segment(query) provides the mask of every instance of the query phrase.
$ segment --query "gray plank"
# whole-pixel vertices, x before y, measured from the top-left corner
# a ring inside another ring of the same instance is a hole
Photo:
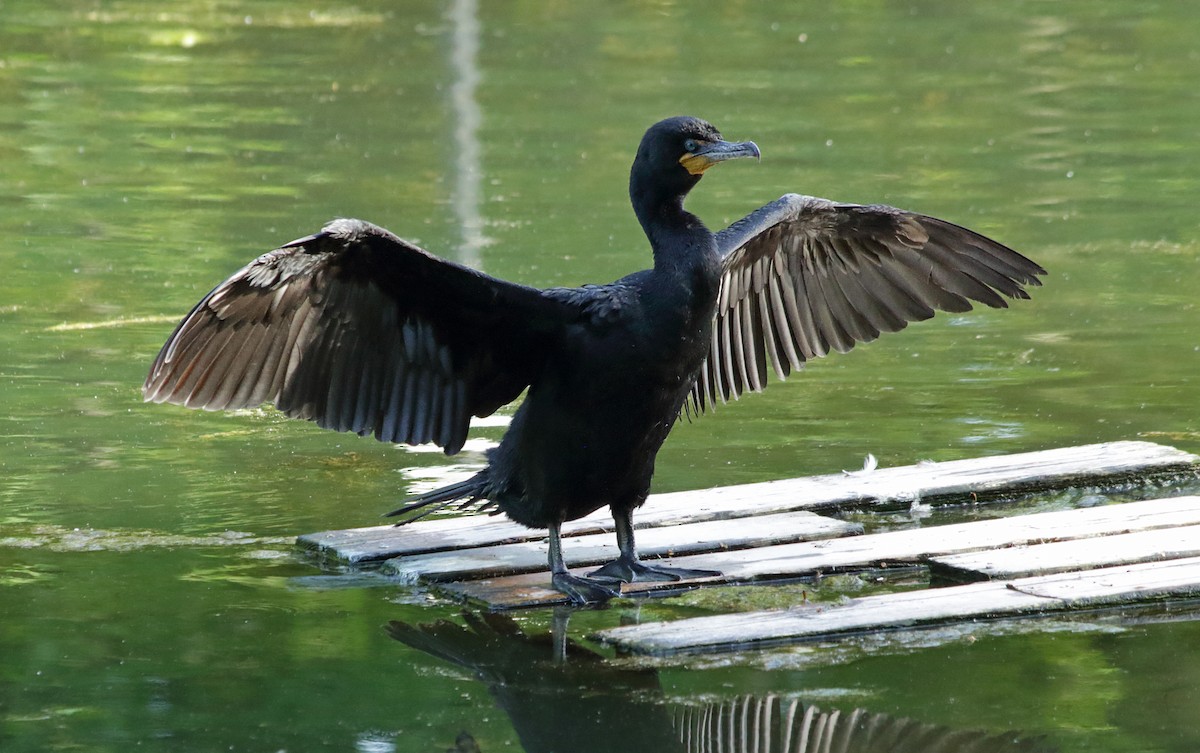
[[[722,571],[722,579],[706,579],[705,584],[796,578],[824,572],[926,562],[929,558],[957,553],[1180,526],[1200,525],[1200,497],[1188,496],[1052,512],[843,538],[672,558],[673,566]],[[549,588],[548,576],[540,573],[443,584],[439,588],[447,594],[500,609],[554,605],[566,602],[561,594]],[[623,585],[623,594],[634,595],[666,588],[677,588],[679,584],[637,583]]]
[[[1097,568],[1200,556],[1200,526],[1185,526],[1176,528],[1161,529],[1075,540],[964,553],[932,558],[929,564],[935,578],[963,582],[1017,578]]]
[[[648,559],[822,539],[861,534],[863,526],[804,511],[733,520],[710,521],[649,529],[639,532],[637,540],[639,554]],[[383,571],[409,581],[442,581],[466,578],[480,578],[547,570],[547,545],[544,540],[405,556],[391,559],[382,564]],[[563,538],[564,559],[570,567],[594,566],[614,559],[619,553],[614,535],[608,533]]]
[[[366,564],[398,556],[503,544],[533,540],[546,535],[544,530],[527,528],[501,517],[466,516],[416,522],[402,526],[389,525],[326,531],[298,536],[297,545],[319,556],[351,564]],[[564,525],[564,534],[575,535],[612,530],[611,518],[606,525],[590,517]]]
[[[843,605],[816,605],[785,610],[744,613],[620,627],[602,631],[596,638],[631,652],[654,654],[741,649],[810,639],[835,637],[864,632],[1024,614],[1044,614],[1082,608],[1094,608],[1200,595],[1200,557],[1014,580],[1008,583],[992,582],[860,598]]]
[[[1147,442],[1124,441],[1009,455],[878,469],[869,473],[823,475],[709,489],[652,495],[636,517],[638,529],[803,510],[824,511],[853,507],[876,509],[905,509],[916,501],[935,504],[1007,497],[1070,486],[1113,487],[1133,480],[1171,477],[1196,472],[1200,458],[1170,447]],[[299,536],[297,544],[322,556],[352,563],[365,563],[404,555],[542,539],[543,531],[528,529],[501,518],[465,517],[418,522],[403,527],[383,526],[320,532]],[[600,510],[582,519],[564,524],[564,534],[571,535],[611,531],[614,526],[607,510]]]

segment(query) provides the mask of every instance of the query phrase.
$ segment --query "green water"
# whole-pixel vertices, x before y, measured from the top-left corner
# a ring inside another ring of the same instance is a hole
[[[0,750],[442,751],[465,729],[488,751],[535,748],[513,714],[471,673],[390,639],[384,624],[457,618],[458,607],[394,584],[336,578],[295,555],[290,537],[308,531],[375,524],[418,479],[438,474],[450,460],[288,422],[271,413],[207,414],[141,403],[138,386],[171,326],[204,292],[246,261],[337,216],[360,216],[498,276],[544,286],[609,280],[647,264],[646,246],[624,196],[629,162],[643,128],[664,115],[691,113],[713,120],[729,138],[756,140],[764,160],[714,169],[688,206],[717,227],[788,191],[904,206],[972,226],[1021,250],[1050,270],[1045,287],[1012,309],[943,317],[810,367],[802,375],[675,431],[660,456],[654,489],[668,491],[856,468],[870,451],[886,466],[1141,437],[1200,452],[1200,248],[1195,200],[1200,184],[1200,18],[1189,4],[1116,2],[902,3],[382,3],[313,6],[291,2],[0,2]],[[826,708],[858,709],[955,729],[1018,730],[1063,751],[1193,751],[1200,748],[1200,622],[1087,620],[1033,633],[1013,625],[976,626],[957,634],[784,650],[660,667],[644,705],[778,693]],[[594,669],[540,700],[599,707],[646,679]],[[572,636],[637,616],[704,613],[705,605],[658,603],[577,614]],[[587,711],[568,715],[600,750],[629,750],[634,732],[587,728]],[[530,633],[546,632],[549,614],[517,615]]]

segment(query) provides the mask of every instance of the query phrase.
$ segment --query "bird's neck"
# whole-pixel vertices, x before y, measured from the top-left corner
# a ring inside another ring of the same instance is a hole
[[[699,264],[707,266],[713,261],[708,257],[716,255],[712,234],[698,218],[683,208],[684,195],[665,196],[639,195],[635,186],[631,186],[631,196],[637,217],[650,243],[654,257],[656,270],[670,272],[690,271]]]

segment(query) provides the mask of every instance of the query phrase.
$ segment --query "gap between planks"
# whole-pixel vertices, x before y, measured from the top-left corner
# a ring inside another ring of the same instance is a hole
[[[868,473],[858,472],[780,480],[702,490],[654,494],[635,516],[636,528],[642,529],[804,510],[823,511],[863,508],[879,510],[906,509],[916,502],[935,504],[1010,497],[1073,486],[1110,488],[1133,479],[1146,480],[1195,474],[1200,458],[1168,446],[1139,441],[1124,441],[1025,453],[878,469]],[[296,543],[320,556],[352,564],[370,563],[404,555],[481,547],[545,539],[544,530],[529,529],[499,517],[467,516],[418,522],[400,527],[388,525],[313,533],[300,536]],[[611,532],[614,524],[606,508],[563,526],[564,536]]]

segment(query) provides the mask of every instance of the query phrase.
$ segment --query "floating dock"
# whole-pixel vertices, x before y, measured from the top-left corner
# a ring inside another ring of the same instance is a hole
[[[851,511],[895,511],[1019,499],[1033,494],[1078,489],[1098,494],[1139,484],[1195,481],[1200,475],[1200,457],[1148,441],[1113,443],[656,495],[635,516],[640,551],[645,558],[667,558],[673,566],[721,571],[722,576],[677,583],[625,583],[622,594],[632,596],[704,586],[779,582],[831,573],[901,566],[929,567],[933,584],[959,584],[913,592],[867,597],[834,606],[823,605],[614,628],[597,637],[629,651],[654,654],[731,649],[881,629],[1014,614],[1040,613],[1200,596],[1200,497],[1187,496],[1014,515],[1000,504],[993,519],[864,534],[860,525],[826,515]],[[302,535],[297,542],[322,558],[361,567],[376,567],[406,583],[424,582],[444,594],[494,610],[552,606],[566,602],[548,583],[545,532],[524,528],[501,518],[464,517]],[[563,527],[566,564],[580,573],[617,555],[610,516],[605,509]]]

